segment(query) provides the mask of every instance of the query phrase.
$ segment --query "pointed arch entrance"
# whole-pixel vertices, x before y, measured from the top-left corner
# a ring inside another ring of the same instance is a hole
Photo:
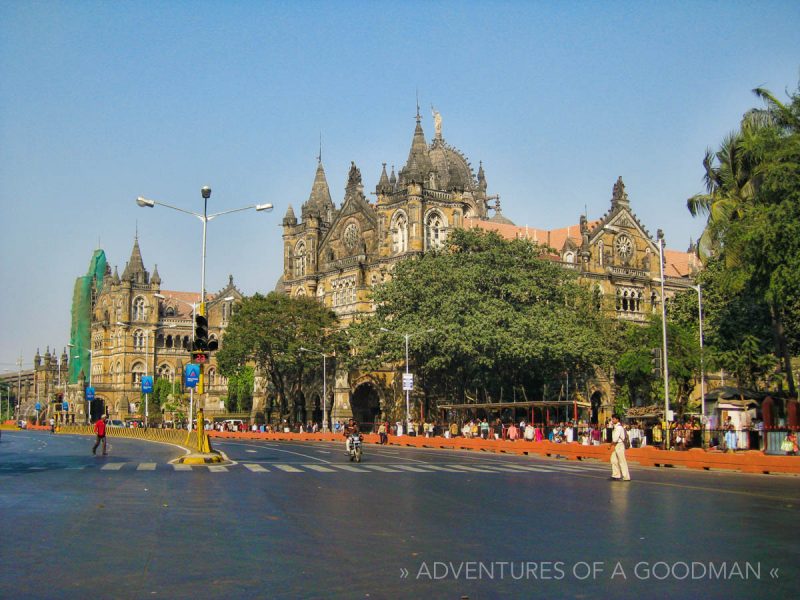
[[[373,424],[379,420],[381,415],[380,396],[377,387],[369,380],[358,385],[353,392],[351,403],[353,418],[361,425],[369,425]]]

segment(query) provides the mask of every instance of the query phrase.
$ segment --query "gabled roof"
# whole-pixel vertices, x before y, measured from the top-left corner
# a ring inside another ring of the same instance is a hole
[[[665,275],[673,277],[687,277],[691,275],[700,268],[700,262],[696,255],[692,253],[674,250],[665,249],[664,253],[665,257]]]

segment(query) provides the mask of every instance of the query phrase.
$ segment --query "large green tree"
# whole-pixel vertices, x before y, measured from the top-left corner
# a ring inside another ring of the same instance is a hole
[[[607,340],[612,328],[590,295],[572,273],[544,257],[545,250],[526,240],[505,241],[495,233],[458,229],[449,236],[447,249],[397,264],[391,282],[377,287],[373,295],[377,307],[375,316],[349,328],[359,350],[355,360],[366,369],[393,362],[402,365],[405,359],[404,335],[409,333],[409,354],[426,400],[434,398],[463,401],[476,397],[481,400],[540,399],[544,385],[564,378],[570,372],[572,380],[610,362]]]
[[[292,298],[284,294],[273,292],[265,296],[257,294],[244,299],[233,314],[217,356],[220,372],[227,377],[237,377],[250,364],[263,373],[276,397],[281,417],[291,419],[296,414],[295,407],[302,402],[302,386],[311,359],[301,348],[317,349],[326,347],[336,328],[336,315],[313,298],[301,297]]]
[[[724,276],[720,278],[721,289],[731,297],[745,292],[765,303],[769,311],[775,355],[780,358],[782,375],[792,395],[796,394],[791,365],[791,351],[797,347],[797,331],[793,328],[798,321],[796,299],[800,293],[800,93],[794,92],[786,104],[780,102],[768,91],[756,88],[755,92],[765,103],[765,108],[752,110],[745,116],[736,143],[737,163],[748,182],[748,193],[734,202],[735,210],[720,211],[720,218],[716,218],[712,209],[706,230],[715,239],[714,254],[725,264]],[[722,182],[718,196],[727,200],[735,196],[737,188],[729,182]],[[747,339],[748,355],[754,348],[754,339]],[[757,348],[766,341],[754,334]]]

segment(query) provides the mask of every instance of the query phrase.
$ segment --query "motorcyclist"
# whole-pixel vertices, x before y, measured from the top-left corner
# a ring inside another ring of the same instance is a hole
[[[352,436],[359,434],[359,427],[357,423],[352,417],[345,426],[344,429],[344,434],[346,441],[346,449],[348,456],[351,451],[351,440]]]

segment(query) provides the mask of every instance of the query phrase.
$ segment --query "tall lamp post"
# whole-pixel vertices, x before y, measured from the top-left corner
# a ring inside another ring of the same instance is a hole
[[[666,427],[665,430],[665,448],[669,447],[669,435],[670,431],[669,422],[669,384],[668,365],[667,342],[666,304],[665,287],[664,264],[664,238],[663,231],[659,229],[657,235],[659,245],[660,267],[661,310],[662,314],[662,344],[664,390],[665,400],[665,411],[664,415]]]
[[[204,201],[204,208],[202,214],[180,208],[161,202],[149,199],[139,196],[136,200],[138,206],[152,208],[157,205],[172,209],[198,218],[202,223],[202,248],[201,271],[201,280],[200,301],[197,312],[201,316],[206,317],[205,304],[205,299],[206,295],[205,286],[205,276],[207,225],[209,221],[226,214],[253,209],[257,211],[272,211],[273,205],[269,203],[249,205],[244,207],[214,213],[210,215],[207,212],[208,199],[210,198],[212,189],[208,186],[204,186],[201,190],[201,195]],[[191,432],[191,417],[189,420],[189,429]]]
[[[88,387],[92,387],[93,356],[93,349],[88,349],[87,351],[89,355],[89,376]],[[87,424],[91,424],[91,404],[92,400],[91,399],[87,400],[87,404],[88,402],[86,420]],[[76,359],[82,358],[81,355],[76,355],[71,358]]]
[[[698,307],[699,329],[700,364],[701,374],[701,415],[704,419],[706,415],[705,390],[704,354],[703,318],[702,293],[701,284],[691,287],[698,293]]]
[[[328,432],[328,415],[327,408],[326,367],[326,359],[334,355],[329,355],[322,352],[301,347],[299,351],[320,355],[323,359],[323,398],[322,402],[323,406],[323,432]]]
[[[435,331],[434,329],[430,329],[410,334],[404,334],[381,327],[380,330],[387,333],[391,333],[403,337],[405,341],[405,374],[407,379],[410,375],[409,366],[409,338],[426,333],[431,333]],[[408,434],[411,420],[410,419],[410,387],[404,385],[405,389],[406,407],[406,433]]]

